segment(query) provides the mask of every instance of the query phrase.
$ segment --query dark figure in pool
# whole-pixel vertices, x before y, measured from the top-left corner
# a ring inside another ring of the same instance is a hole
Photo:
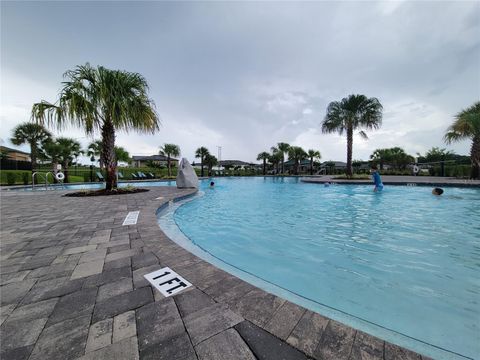
[[[212,188],[216,185],[215,184],[212,180],[212,182],[210,182],[210,188]]]
[[[372,165],[371,168],[370,173],[371,171],[373,182],[374,180],[374,192],[378,192],[382,191],[384,186],[381,180],[380,173],[379,175],[378,169],[376,165]]]
[[[442,195],[444,191],[443,189],[439,188],[435,188],[432,190],[432,194],[438,196]]]

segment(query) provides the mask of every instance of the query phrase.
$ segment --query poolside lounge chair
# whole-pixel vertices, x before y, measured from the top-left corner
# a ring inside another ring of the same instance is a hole
[[[150,173],[146,174],[150,176],[150,178],[155,179],[155,175],[152,173]]]
[[[99,181],[103,181],[105,180],[102,174],[100,174],[102,173],[97,171],[96,173],[96,177],[97,177]]]
[[[147,176],[142,172],[138,171],[137,173],[139,177],[139,178],[143,179],[147,179]]]
[[[124,177],[122,173],[123,172],[117,172],[117,175],[119,179],[123,179]]]
[[[132,177],[132,179],[136,180],[137,178],[138,180],[138,176],[134,173],[131,173]]]

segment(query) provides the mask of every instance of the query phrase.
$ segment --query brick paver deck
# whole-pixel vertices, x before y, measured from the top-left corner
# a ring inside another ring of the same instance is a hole
[[[253,286],[203,261],[168,239],[157,225],[155,211],[165,202],[194,192],[167,187],[157,187],[146,193],[117,196],[81,198],[62,198],[63,191],[1,192],[1,359],[61,360],[78,359],[164,359],[168,360],[303,359],[427,359],[420,355],[373,337],[312,312]],[[165,298],[148,284],[143,275],[167,265],[195,285],[176,296]],[[140,210],[138,224],[121,226],[128,212]]]

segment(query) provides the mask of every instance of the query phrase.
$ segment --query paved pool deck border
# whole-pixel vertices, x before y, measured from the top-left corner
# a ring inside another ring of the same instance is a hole
[[[1,255],[0,260],[1,336],[0,359],[54,360],[85,359],[162,359],[174,360],[258,359],[285,360],[324,359],[390,359],[419,360],[428,358],[346,326],[262,290],[198,258],[169,239],[157,225],[156,210],[172,200],[194,194],[195,190],[181,190],[170,187],[150,187],[150,192],[116,196],[79,198],[61,197],[67,191],[43,192],[1,192]],[[173,297],[165,298],[148,284],[143,275],[167,265],[195,285]],[[128,212],[137,210],[141,212],[136,225],[121,226]]]

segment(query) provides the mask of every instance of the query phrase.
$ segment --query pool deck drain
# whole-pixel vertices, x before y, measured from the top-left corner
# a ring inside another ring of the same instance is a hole
[[[60,196],[67,191],[45,192],[3,192],[1,202],[1,289],[1,338],[0,359],[83,359],[170,359],[174,360],[259,359],[393,359],[418,360],[427,358],[336,322],[253,286],[209,264],[174,243],[158,228],[155,212],[161,206],[176,198],[192,194],[192,190],[180,190],[170,187],[155,187],[144,193],[105,197],[67,198]],[[151,287],[144,275],[168,266],[194,286],[170,297],[164,297]],[[125,215],[133,211],[141,211],[136,224],[123,226]]]

